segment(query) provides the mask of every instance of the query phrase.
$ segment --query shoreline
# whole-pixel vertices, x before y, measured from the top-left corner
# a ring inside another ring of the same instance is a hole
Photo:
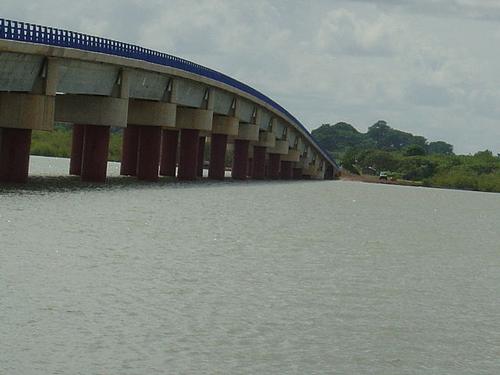
[[[486,193],[499,194],[500,192],[492,191],[488,191],[473,189],[459,188],[443,186],[433,185],[425,185],[421,182],[412,181],[406,180],[386,180],[388,181],[380,180],[377,176],[361,175],[350,175],[342,174],[339,178],[339,180],[344,181],[359,182],[375,184],[380,184],[401,186],[405,186],[427,188],[447,190],[462,191],[467,192]]]
[[[340,180],[349,181],[356,181],[360,182],[371,183],[391,185],[407,186],[420,187],[425,187],[422,182],[411,181],[407,180],[380,180],[378,176],[362,175],[343,174],[340,176]]]

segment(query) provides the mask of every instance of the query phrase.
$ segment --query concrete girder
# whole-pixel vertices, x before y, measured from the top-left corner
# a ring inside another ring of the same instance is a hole
[[[52,131],[54,123],[54,114],[55,100],[54,96],[40,95],[24,93],[8,93],[0,92],[0,128],[7,128],[41,130]]]
[[[214,113],[222,115],[231,116],[235,113],[236,102],[236,98],[233,94],[214,88],[212,92],[214,99],[214,105],[213,107]]]
[[[259,137],[258,141],[254,142],[253,141],[253,146],[266,147],[271,148],[275,146],[276,142],[276,138],[274,134],[270,132],[266,131],[260,131],[259,133]]]
[[[213,109],[213,107],[207,106],[207,101],[210,101],[209,94],[209,86],[189,80],[180,78],[176,79],[175,98],[172,99],[173,102],[181,106],[196,108],[204,108]]]
[[[68,94],[93,95],[100,95],[111,96],[119,77],[121,69],[117,66],[69,59],[58,59],[58,70],[59,78],[57,86],[57,92]]]
[[[260,125],[260,129],[262,130],[271,131],[271,125],[272,115],[269,111],[262,109],[260,110],[259,111],[259,117],[260,122],[258,124]]]
[[[176,128],[181,129],[189,129],[205,131],[212,131],[213,110],[192,108],[177,106],[176,123]]]
[[[0,55],[0,91],[31,92],[38,78],[43,66],[45,58],[39,55],[23,54],[7,52],[2,52]]]
[[[272,119],[271,124],[271,130],[275,135],[277,139],[280,139],[285,140],[287,137],[287,125],[284,123],[279,119],[275,117],[275,118]]]
[[[278,140],[275,141],[275,146],[267,149],[267,153],[272,154],[288,155],[289,151],[289,148],[288,141]]]
[[[154,126],[168,128],[175,128],[176,124],[177,105],[170,103],[153,101],[134,99],[130,99],[128,109],[128,124],[143,126]]]
[[[213,119],[212,128],[212,134],[222,134],[236,137],[239,133],[239,119],[235,117],[229,116],[214,115]]]
[[[173,78],[167,75],[154,72],[149,72],[135,69],[129,71],[129,92],[130,98],[148,100],[164,101],[171,99],[166,97],[172,93]]]
[[[56,98],[55,121],[83,124],[118,127],[127,127],[128,107],[129,100],[124,98],[119,98],[99,96],[83,95],[58,95]]]
[[[300,158],[300,153],[298,150],[294,149],[289,149],[287,154],[281,156],[281,161],[298,162],[299,162]]]
[[[248,123],[253,123],[259,125],[258,117],[257,113],[259,112],[256,108],[255,104],[241,98],[236,99],[235,117],[239,118],[241,122]]]
[[[233,139],[240,140],[255,141],[259,141],[259,126],[255,124],[244,123],[240,123],[239,125],[238,134],[237,136],[233,137]]]

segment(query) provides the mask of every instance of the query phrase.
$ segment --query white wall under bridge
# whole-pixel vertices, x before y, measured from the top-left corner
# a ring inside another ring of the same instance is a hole
[[[251,94],[254,90],[244,90],[221,81],[177,67],[110,54],[63,46],[52,45],[44,41],[31,42],[17,40],[5,31],[8,21],[0,20],[0,128],[52,130],[54,121],[121,127],[125,128],[133,121],[134,125],[157,126],[164,128],[198,128],[207,135],[212,134],[213,118],[229,117],[233,128],[228,134],[230,143],[240,139],[249,140],[252,145],[266,145],[269,152],[276,152],[276,141],[280,146],[279,153],[313,178],[323,178],[326,172],[336,174],[339,168],[326,152],[319,147],[304,127],[276,104],[257,92],[260,97]],[[197,120],[199,116],[185,118],[186,111],[198,110],[203,112],[203,121]],[[195,64],[179,59],[186,65]],[[26,28],[26,23],[17,28]],[[183,123],[191,121],[189,125]]]

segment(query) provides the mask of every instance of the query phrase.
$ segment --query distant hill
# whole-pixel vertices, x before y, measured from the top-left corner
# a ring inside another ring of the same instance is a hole
[[[432,154],[453,155],[453,146],[443,141],[430,142],[424,137],[401,131],[388,126],[386,122],[382,120],[369,127],[366,133],[359,132],[356,128],[349,124],[344,122],[340,122],[334,125],[324,124],[312,131],[312,134],[321,146],[335,157],[341,159],[347,151],[354,149],[357,150],[366,150],[371,149],[376,150],[393,151],[402,150],[412,147],[416,150],[420,147],[422,151],[414,151],[426,154]]]

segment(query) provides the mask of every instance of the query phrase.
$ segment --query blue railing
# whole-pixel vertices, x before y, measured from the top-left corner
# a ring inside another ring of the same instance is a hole
[[[171,67],[206,77],[240,90],[261,100],[294,121],[296,125],[310,135],[312,141],[328,160],[336,166],[335,162],[326,151],[322,149],[306,128],[290,113],[277,103],[262,93],[243,83],[217,71],[175,56],[130,44],[71,31],[22,22],[9,20],[0,18],[0,39],[25,42],[77,49],[134,59]]]

